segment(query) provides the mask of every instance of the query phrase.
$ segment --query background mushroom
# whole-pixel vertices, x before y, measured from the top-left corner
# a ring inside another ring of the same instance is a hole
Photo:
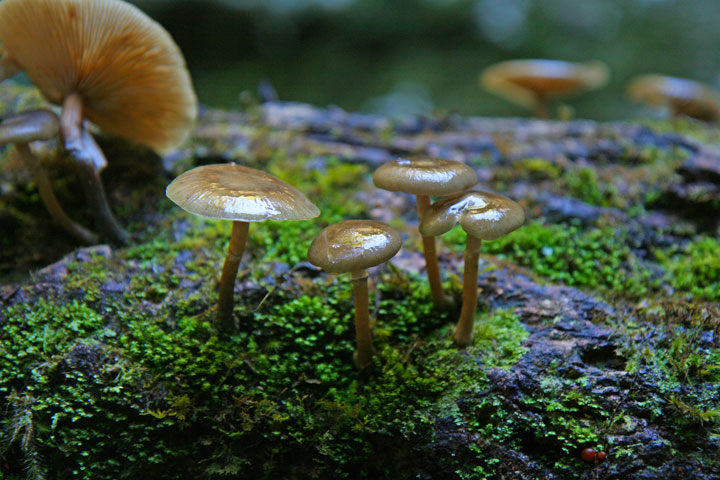
[[[15,144],[16,150],[32,174],[39,191],[40,198],[53,219],[59,226],[82,241],[89,244],[97,243],[98,239],[97,235],[73,221],[65,212],[58,201],[51,184],[39,161],[30,148],[29,143],[33,141],[53,139],[57,137],[59,130],[59,120],[56,114],[47,110],[35,110],[14,115],[4,118],[0,124],[0,145],[11,143]]]
[[[231,237],[220,280],[218,308],[215,323],[216,327],[223,331],[234,331],[237,327],[232,315],[233,305],[233,291],[239,265],[248,236],[249,222],[262,222],[268,220],[304,220],[316,217],[321,212],[303,194],[288,184],[266,173],[250,168],[234,164],[214,164],[195,168],[180,175],[166,188],[166,196],[187,212],[204,217],[229,220],[233,221]]]
[[[705,121],[716,121],[720,113],[720,94],[711,86],[692,80],[656,74],[648,74],[635,77],[628,85],[627,93],[630,98],[638,102],[657,107],[667,107],[674,118],[683,115]]]
[[[517,229],[524,223],[525,217],[522,207],[509,198],[496,194],[477,190],[473,190],[444,198],[432,205],[425,213],[419,227],[422,235],[437,236],[447,232],[458,222],[467,234],[467,243],[464,257],[463,302],[460,317],[453,336],[456,343],[461,346],[471,345],[473,338],[474,319],[477,303],[477,289],[478,263],[482,240],[495,240]]]
[[[460,162],[432,157],[412,157],[396,159],[381,166],[373,174],[373,182],[375,186],[386,190],[403,192],[416,195],[418,218],[421,219],[425,211],[430,205],[430,195],[445,196],[460,192],[477,184],[478,180],[475,170]],[[435,237],[422,235],[422,239],[428,279],[433,300],[436,306],[445,307],[451,304],[450,298],[444,295],[437,256]]]
[[[567,95],[586,90],[598,89],[607,83],[609,76],[609,71],[606,65],[599,61],[592,61],[584,63],[576,63],[554,60],[536,59],[504,61],[493,65],[484,70],[480,77],[481,84],[485,89],[514,103],[532,109],[536,118],[549,118],[548,103],[550,98]]]
[[[313,264],[332,274],[350,273],[353,282],[355,309],[356,345],[354,360],[357,367],[362,369],[372,364],[373,349],[369,321],[369,307],[367,279],[368,275],[366,269],[381,264],[393,257],[401,247],[401,237],[397,231],[383,223],[366,220],[348,220],[327,227],[321,231],[311,244],[308,251],[308,260]]]
[[[74,161],[102,233],[121,242],[127,235],[111,215],[100,179],[96,153],[83,124],[83,119],[87,118],[106,131],[148,146],[161,153],[170,150],[187,135],[197,114],[196,99],[182,54],[166,31],[137,8],[120,0],[3,0],[0,4],[0,73],[6,77],[23,70],[49,101],[62,106],[61,130],[65,145]]]

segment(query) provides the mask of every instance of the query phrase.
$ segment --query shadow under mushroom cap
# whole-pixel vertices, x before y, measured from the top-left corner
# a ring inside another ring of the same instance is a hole
[[[520,227],[524,223],[525,215],[521,206],[509,198],[493,193],[474,190],[450,196],[435,203],[425,212],[419,227],[420,233],[425,236],[438,236],[447,232],[459,223],[466,232],[482,240],[495,240]]]

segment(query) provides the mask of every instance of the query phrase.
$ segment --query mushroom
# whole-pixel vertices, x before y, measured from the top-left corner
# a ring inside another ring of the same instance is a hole
[[[89,244],[97,243],[98,239],[97,235],[70,219],[59,203],[55,195],[51,184],[44,170],[30,148],[29,143],[34,141],[49,140],[56,137],[59,131],[59,120],[56,114],[47,110],[35,110],[17,114],[4,118],[0,124],[0,145],[11,143],[15,144],[15,149],[31,172],[37,185],[40,197],[51,216],[59,226],[82,241]]]
[[[673,117],[683,115],[705,121],[716,121],[720,113],[720,96],[714,88],[708,85],[691,80],[655,74],[648,74],[635,77],[627,86],[627,95],[634,100],[652,106],[665,106],[669,108]]]
[[[430,205],[430,195],[439,196],[445,196],[460,192],[477,184],[478,180],[475,170],[460,162],[432,157],[411,157],[409,158],[400,158],[384,164],[377,169],[372,177],[374,185],[385,190],[408,193],[416,195],[416,199],[418,218],[421,219],[425,211]],[[432,297],[436,307],[448,307],[452,302],[443,292],[436,250],[435,237],[422,236],[423,248],[426,264],[426,269]]]
[[[554,60],[534,59],[505,61],[493,65],[484,70],[480,77],[480,82],[485,89],[514,103],[528,108],[532,108],[537,118],[548,118],[548,102],[550,97],[562,96],[585,90],[597,89],[608,83],[609,71],[606,65],[599,61],[592,61],[584,63],[576,63]]]
[[[369,320],[367,273],[366,269],[380,264],[392,258],[401,247],[401,237],[397,231],[383,223],[366,220],[348,220],[331,225],[322,230],[310,245],[308,252],[308,260],[313,264],[332,274],[350,273],[353,284],[355,308],[356,348],[354,355],[354,362],[358,368],[363,369],[371,365],[374,352],[371,336]]]
[[[232,231],[227,254],[223,267],[219,288],[218,308],[215,323],[216,327],[222,331],[231,332],[236,330],[237,326],[232,316],[234,283],[248,236],[249,222],[262,222],[268,220],[307,220],[318,216],[320,212],[302,193],[288,184],[266,173],[250,168],[234,164],[215,164],[194,168],[180,175],[169,184],[166,190],[167,197],[183,209],[193,214],[205,217],[233,221]]]
[[[517,229],[524,223],[525,217],[522,207],[511,199],[497,194],[476,190],[472,190],[441,199],[430,207],[423,216],[419,229],[423,235],[436,236],[447,233],[458,221],[467,234],[467,243],[464,257],[463,302],[459,320],[453,336],[455,342],[462,347],[472,344],[475,312],[477,304],[477,289],[478,263],[482,240],[495,240]]]
[[[113,240],[122,241],[128,237],[112,215],[99,176],[104,160],[97,157],[99,151],[82,120],[88,119],[105,131],[145,145],[160,153],[170,150],[187,135],[196,117],[197,103],[181,52],[167,32],[133,5],[120,0],[3,0],[0,5],[0,78],[6,78],[23,70],[49,101],[62,106],[60,127],[65,146],[73,159],[101,231]]]

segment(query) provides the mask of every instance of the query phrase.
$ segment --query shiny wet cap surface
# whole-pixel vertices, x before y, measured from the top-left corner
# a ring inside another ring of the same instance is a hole
[[[167,187],[166,194],[172,201],[185,210],[196,215],[212,218],[250,222],[261,222],[267,220],[304,220],[316,217],[321,213],[303,194],[290,185],[264,172],[235,164],[214,164],[195,168],[180,175]]]
[[[435,203],[425,212],[419,226],[420,233],[424,236],[439,236],[449,231],[458,222],[466,232],[482,240],[493,240],[501,237],[517,229],[524,223],[525,215],[521,206],[509,198],[493,193],[473,190],[444,198]]]
[[[444,196],[462,191],[475,185],[478,181],[477,176],[473,169],[461,162],[431,157],[410,157],[397,159],[380,166],[373,175],[373,182],[376,186],[385,190],[403,192],[418,195],[431,195]]]
[[[331,225],[322,230],[313,241],[308,252],[308,260],[313,264],[330,273],[337,274],[367,269],[380,264],[390,259],[397,253],[401,246],[401,236],[395,229],[383,223],[366,220],[348,220]]]

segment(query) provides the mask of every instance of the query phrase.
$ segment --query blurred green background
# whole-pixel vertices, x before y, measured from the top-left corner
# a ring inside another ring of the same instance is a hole
[[[320,105],[334,104],[346,109],[395,115],[453,112],[478,115],[525,115],[525,111],[479,89],[477,75],[484,67],[498,61],[515,58],[547,58],[579,61],[598,58],[608,63],[613,73],[610,84],[600,91],[585,94],[569,99],[579,117],[606,120],[659,114],[630,103],[622,93],[629,78],[639,73],[656,72],[691,78],[717,86],[720,72],[720,0],[255,0],[138,0],[134,2],[168,29],[184,51],[201,101],[210,106],[238,108],[240,91],[254,90],[263,78],[273,85],[281,99],[304,101]]]

